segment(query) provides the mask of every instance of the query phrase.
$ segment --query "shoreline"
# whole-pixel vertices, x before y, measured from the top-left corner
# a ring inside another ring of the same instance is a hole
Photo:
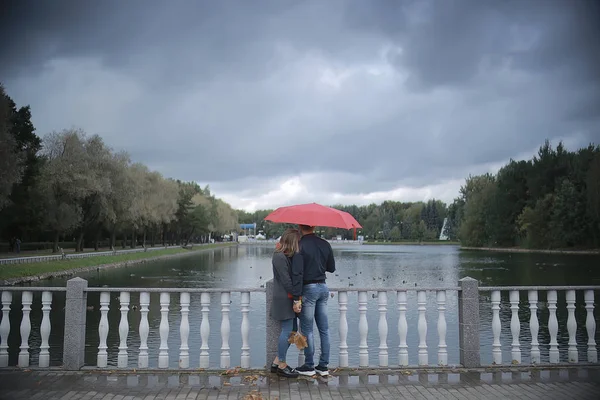
[[[416,241],[412,241],[390,242],[369,242],[365,241],[361,243],[364,245],[409,245],[413,246],[424,245],[438,246],[439,245],[446,246],[453,245],[457,246],[461,243],[457,241],[424,241],[420,242]]]
[[[104,264],[100,264],[92,266],[78,267],[51,272],[46,272],[39,274],[19,277],[9,278],[4,280],[0,280],[0,286],[11,286],[55,278],[75,276],[80,273],[85,273],[97,270],[111,269],[131,266],[156,261],[189,256],[207,251],[231,247],[235,244],[227,244],[212,246],[208,248],[204,248],[200,245],[198,249],[193,249],[186,252],[182,252],[173,254],[161,255],[150,257],[116,262]]]
[[[527,253],[550,254],[577,255],[600,255],[600,250],[567,250],[535,249],[513,248],[503,248],[481,247],[477,247],[461,246],[459,250],[480,251],[494,252],[517,253]]]

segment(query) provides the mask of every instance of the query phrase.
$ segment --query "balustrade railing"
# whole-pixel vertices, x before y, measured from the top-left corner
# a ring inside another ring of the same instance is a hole
[[[240,293],[241,329],[241,338],[242,342],[240,362],[235,364],[245,368],[250,368],[250,308],[251,292],[264,292],[264,289],[199,289],[177,288],[87,288],[86,293],[100,292],[100,306],[99,341],[97,363],[98,368],[108,368],[107,340],[109,332],[109,306],[112,293],[119,293],[120,315],[118,328],[119,340],[117,368],[126,368],[130,365],[128,341],[130,324],[129,316],[131,293],[139,293],[139,304],[141,316],[137,333],[140,339],[137,360],[137,369],[149,368],[148,339],[150,328],[148,317],[151,293],[159,293],[160,317],[159,331],[160,341],[158,356],[158,369],[169,368],[170,362],[169,332],[172,327],[169,321],[169,316],[172,297],[179,298],[179,356],[178,367],[184,369],[191,368],[189,341],[191,332],[189,318],[191,299],[193,295],[200,295],[201,313],[200,333],[201,341],[198,367],[203,369],[210,368],[210,355],[209,338],[211,331],[211,322],[209,318],[211,303],[211,295],[217,295],[220,299],[220,312],[221,316],[220,327],[221,340],[219,368],[228,368],[232,366],[229,342],[231,333],[230,314],[232,293]]]
[[[53,293],[60,292],[65,292],[66,288],[37,288],[33,287],[28,288],[2,288],[1,303],[2,318],[0,324],[0,368],[9,366],[8,340],[11,329],[11,324],[9,316],[13,299],[13,293],[21,293],[22,315],[19,327],[20,342],[17,366],[21,368],[26,368],[30,366],[30,351],[29,340],[32,327],[30,316],[32,308],[34,292],[41,292],[41,303],[42,319],[40,325],[40,329],[41,343],[39,349],[38,367],[45,368],[50,366],[49,343],[49,338],[51,331],[50,314],[53,297]]]
[[[329,317],[339,339],[330,351],[337,353],[339,367],[369,367],[371,356],[379,367],[435,366],[462,365],[466,367],[478,367],[485,363],[480,338],[481,331],[491,329],[491,365],[558,363],[598,363],[596,342],[595,291],[600,290],[598,286],[530,287],[478,287],[477,281],[466,277],[455,287],[413,288],[329,288],[337,302],[329,302],[338,318]],[[87,366],[102,368],[151,368],[150,358],[157,357],[157,368],[173,368],[176,356],[178,369],[239,366],[243,368],[257,367],[251,364],[250,336],[266,336],[266,365],[275,356],[276,342],[275,326],[269,318],[271,281],[264,288],[224,289],[174,288],[127,288],[87,287],[87,281],[77,278],[68,281],[67,288],[1,287],[0,367],[9,367],[9,335],[18,335],[19,341],[12,340],[17,367],[31,367],[30,354],[39,352],[38,368],[50,367],[49,338],[52,332],[51,314],[57,311],[54,294],[66,292],[62,368],[73,370],[83,367],[85,347],[95,346],[94,362]],[[449,355],[447,309],[456,310],[459,318],[449,318],[450,327],[458,331],[459,360]],[[34,327],[40,338],[38,348],[30,350],[32,326],[30,315],[33,306],[42,313],[39,327]],[[266,292],[266,306],[251,310],[252,293]],[[157,354],[150,350],[148,340],[157,328],[159,342]],[[479,306],[491,306],[491,324],[480,316]],[[86,322],[86,312],[98,305],[99,320]],[[233,317],[240,336],[235,337],[233,357],[230,343]],[[94,323],[98,339],[86,340],[86,328]],[[253,327],[266,315],[266,332],[257,332]],[[21,313],[19,325],[11,326],[11,311]],[[557,310],[566,310],[566,323],[558,323]],[[220,333],[220,347],[215,348],[211,333]],[[118,345],[111,347],[107,340],[118,333]],[[559,345],[559,335],[567,332],[569,341]],[[150,322],[149,316],[152,306],[159,310]],[[377,309],[377,315],[369,314],[369,304]],[[585,325],[577,324],[585,311]],[[500,340],[510,331],[510,342]],[[199,339],[191,349],[190,337]],[[564,292],[564,307],[557,301]],[[374,327],[378,335],[368,334]],[[191,312],[192,303],[200,305]],[[200,320],[190,322],[190,315]],[[90,296],[94,297],[94,305],[90,305]],[[178,327],[169,321],[178,320]],[[502,354],[510,352],[510,359]]]
[[[492,312],[492,326],[493,339],[492,350],[493,364],[498,365],[503,364],[503,358],[501,340],[502,325],[500,316],[501,312],[502,292],[508,292],[509,306],[511,315],[510,320],[511,343],[510,354],[510,364],[522,364],[521,333],[523,325],[528,328],[530,335],[530,350],[529,355],[531,364],[538,364],[542,362],[541,352],[539,340],[540,327],[539,316],[540,301],[538,296],[540,292],[545,293],[547,301],[542,303],[548,310],[547,328],[549,333],[548,356],[549,363],[556,364],[560,362],[560,351],[557,339],[559,331],[559,325],[557,317],[558,301],[558,293],[564,291],[567,314],[566,326],[568,337],[568,345],[566,353],[568,363],[580,363],[583,359],[579,354],[577,338],[577,322],[575,314],[578,292],[582,292],[584,305],[586,311],[585,326],[587,337],[587,348],[585,361],[589,363],[598,363],[598,357],[595,338],[596,334],[596,323],[594,313],[594,305],[595,291],[600,290],[599,286],[554,286],[548,287],[540,286],[522,287],[480,287],[479,292],[489,292]],[[518,312],[526,308],[529,312],[530,316],[528,321],[522,321]],[[528,305],[521,305],[526,297]]]
[[[407,321],[408,297],[409,293],[416,293],[418,317],[417,327],[410,326],[418,332],[418,366],[429,366],[430,362],[427,338],[429,328],[426,316],[428,296],[434,297],[436,303],[437,323],[436,321],[437,341],[436,345],[437,353],[437,366],[448,366],[446,310],[446,292],[458,292],[460,287],[447,287],[443,288],[428,288],[416,290],[397,290],[389,288],[368,288],[360,289],[338,288],[330,288],[331,293],[337,293],[339,310],[339,367],[349,367],[348,338],[349,327],[347,318],[348,302],[348,292],[358,292],[358,310],[359,314],[358,325],[359,343],[358,347],[359,359],[359,367],[369,367],[369,347],[367,342],[369,329],[367,314],[368,294],[373,292],[373,298],[377,298],[378,322],[377,327],[379,342],[377,354],[379,367],[389,367],[389,354],[390,350],[388,346],[389,333],[388,320],[388,309],[389,305],[388,294],[391,293],[398,311],[397,332],[399,340],[398,351],[398,366],[410,366],[407,339],[409,328]]]

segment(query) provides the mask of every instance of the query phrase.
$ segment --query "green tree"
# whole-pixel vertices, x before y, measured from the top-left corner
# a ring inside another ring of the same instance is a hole
[[[10,106],[12,101],[6,94],[4,88],[0,84],[0,210],[10,204],[10,199],[13,189],[13,185],[17,184],[21,181],[24,171],[24,167],[23,163],[25,156],[19,145],[17,139],[14,135],[13,122],[13,111]]]

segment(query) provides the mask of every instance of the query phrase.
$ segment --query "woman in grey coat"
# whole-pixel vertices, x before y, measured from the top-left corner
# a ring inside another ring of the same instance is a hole
[[[294,328],[296,316],[301,310],[302,280],[294,277],[302,277],[303,263],[302,257],[299,251],[300,232],[296,229],[288,229],[282,236],[273,255],[272,261],[274,278],[273,283],[273,300],[270,312],[271,318],[281,321],[281,333],[278,340],[278,355],[276,362],[278,375],[291,378],[299,376],[297,372],[286,364],[286,355],[290,344],[288,340]],[[273,372],[275,365],[272,365]]]

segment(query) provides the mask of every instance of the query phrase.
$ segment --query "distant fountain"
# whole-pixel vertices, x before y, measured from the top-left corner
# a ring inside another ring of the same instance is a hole
[[[442,228],[440,233],[439,240],[449,240],[449,237],[445,234],[448,221],[448,218],[444,218],[444,220]]]

